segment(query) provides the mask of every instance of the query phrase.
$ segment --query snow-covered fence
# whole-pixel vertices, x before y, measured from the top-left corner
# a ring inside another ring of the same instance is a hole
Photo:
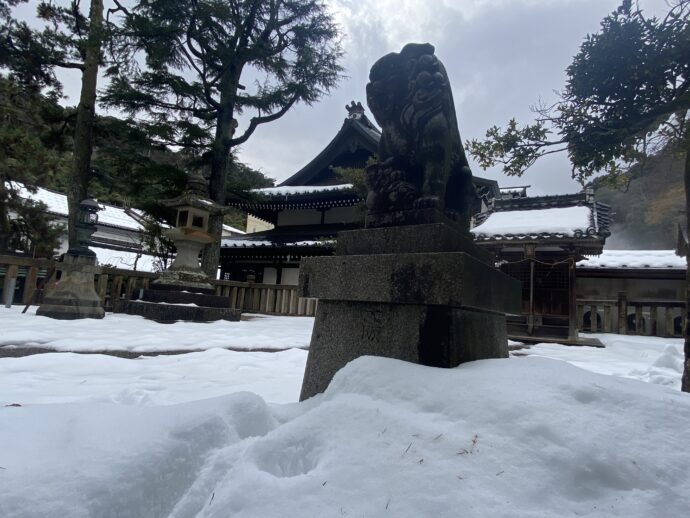
[[[302,316],[314,316],[317,304],[316,299],[298,297],[297,286],[287,285],[260,284],[249,282],[218,280],[211,283],[215,286],[216,294],[230,298],[229,307],[240,308],[244,312]],[[57,270],[57,279],[64,264],[46,259],[35,259],[19,256],[0,255],[0,302],[4,303],[11,286],[16,286],[11,295],[11,302],[16,304],[41,303],[40,291],[34,298],[36,290],[42,287],[43,279],[50,277],[53,269]],[[140,289],[148,289],[151,282],[157,278],[158,274],[154,273],[103,267],[95,277],[95,288],[106,310],[111,310],[113,300],[136,298]]]
[[[619,293],[618,299],[577,299],[577,328],[583,332],[597,332],[639,335],[649,335],[669,337],[680,337],[685,326],[685,302],[677,300],[649,299],[628,299],[625,293]]]

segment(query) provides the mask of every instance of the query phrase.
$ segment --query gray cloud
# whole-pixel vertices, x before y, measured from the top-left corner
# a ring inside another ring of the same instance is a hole
[[[240,158],[279,180],[287,178],[315,156],[338,130],[345,115],[344,105],[352,99],[365,101],[364,91],[370,65],[384,53],[399,50],[407,41],[427,41],[435,45],[437,54],[446,65],[453,87],[461,133],[464,139],[479,138],[494,124],[503,125],[513,116],[524,122],[533,120],[529,107],[541,99],[547,102],[555,100],[554,91],[563,87],[566,69],[586,34],[598,31],[601,19],[619,4],[619,0],[479,0],[436,2],[394,0],[340,0],[335,3],[340,21],[346,33],[345,46],[347,54],[344,65],[348,76],[330,96],[313,107],[298,106],[282,119],[258,130],[241,151]],[[576,191],[580,188],[570,177],[570,168],[566,156],[544,158],[521,178],[506,178],[497,170],[483,171],[475,165],[473,174],[497,179],[501,185],[532,184],[532,194]]]

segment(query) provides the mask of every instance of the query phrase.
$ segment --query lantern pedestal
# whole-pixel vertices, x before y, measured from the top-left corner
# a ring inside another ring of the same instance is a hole
[[[94,286],[94,276],[97,271],[95,255],[88,255],[69,251],[64,257],[61,278],[52,290],[48,291],[43,302],[36,312],[37,315],[66,320],[86,318],[93,318],[100,319],[104,317],[105,313],[100,300]]]
[[[213,241],[209,234],[189,228],[173,228],[165,231],[165,235],[174,242],[177,252],[174,260],[169,269],[161,273],[160,278],[152,282],[153,287],[165,289],[177,289],[189,291],[197,291],[203,293],[213,293],[213,287],[204,271],[199,266],[199,254],[204,246]]]

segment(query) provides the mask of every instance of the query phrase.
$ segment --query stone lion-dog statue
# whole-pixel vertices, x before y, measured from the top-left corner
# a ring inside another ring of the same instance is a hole
[[[368,106],[383,132],[378,146],[378,162],[367,166],[365,180],[369,191],[366,202],[368,211],[368,227],[370,220],[376,226],[403,224],[404,214],[425,209],[437,209],[467,230],[476,195],[469,166],[460,138],[450,84],[444,66],[434,54],[435,48],[430,44],[409,43],[398,53],[386,54],[372,65],[366,90]]]

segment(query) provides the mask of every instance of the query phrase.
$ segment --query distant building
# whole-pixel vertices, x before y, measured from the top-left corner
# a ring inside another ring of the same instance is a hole
[[[501,270],[522,282],[522,315],[508,316],[508,332],[514,336],[544,336],[577,339],[576,263],[589,255],[601,255],[609,229],[609,206],[596,202],[591,191],[565,195],[530,197],[523,191],[518,194],[514,192],[495,200],[491,208],[477,216],[477,224],[471,231],[479,245],[493,253]]]
[[[142,236],[144,229],[142,222],[144,216],[142,212],[135,209],[126,209],[108,204],[98,203],[103,208],[98,214],[98,223],[96,232],[92,235],[90,248],[96,253],[100,265],[109,265],[116,268],[144,271],[156,271],[155,257],[145,253]],[[66,252],[68,248],[67,232],[68,210],[67,195],[39,187],[34,194],[22,186],[18,192],[21,197],[46,204],[46,213],[51,215],[56,224],[64,225],[65,231],[60,240],[56,255]]]

